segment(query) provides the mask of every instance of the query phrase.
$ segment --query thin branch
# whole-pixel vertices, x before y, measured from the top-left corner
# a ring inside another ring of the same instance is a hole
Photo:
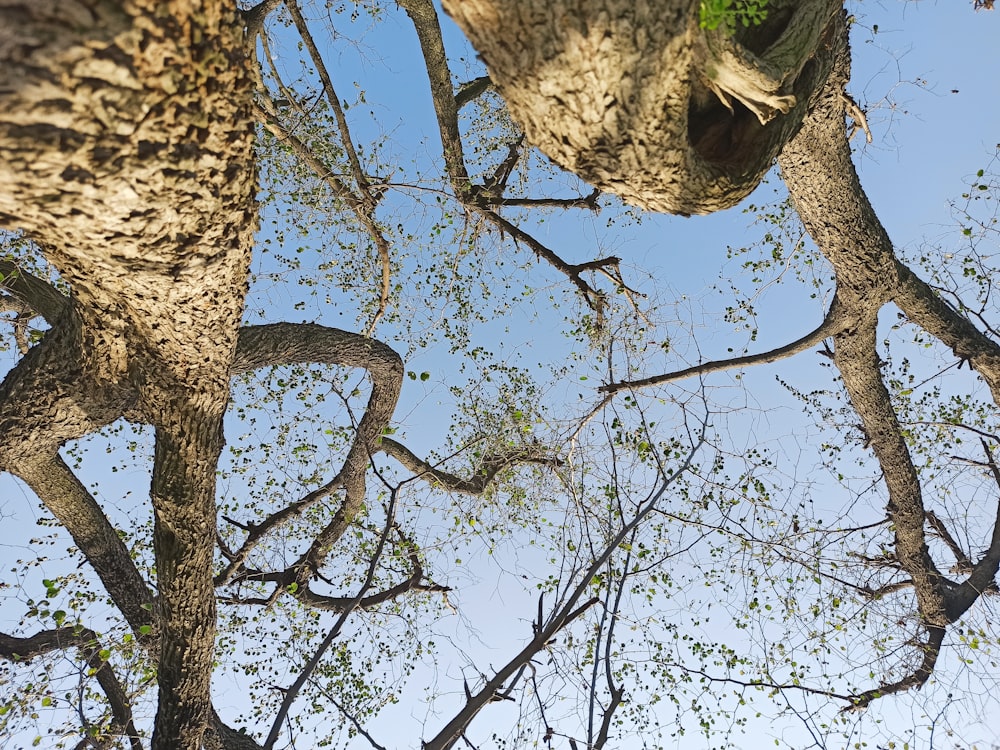
[[[956,572],[967,574],[971,573],[973,569],[973,564],[959,544],[950,533],[945,525],[933,511],[929,510],[926,513],[927,520],[930,525],[938,536],[942,539],[952,552],[956,559]]]
[[[991,588],[996,588],[995,577],[1000,567],[1000,500],[998,500],[989,547],[980,561],[976,563],[969,577],[957,588],[949,592],[948,613],[952,622],[956,621],[984,592]],[[1000,491],[1000,470],[985,439],[981,439],[981,444],[984,451],[991,474]]]
[[[620,262],[619,258],[612,256],[607,258],[589,261],[582,264],[572,264],[567,262],[557,254],[521,228],[489,209],[478,209],[481,214],[504,232],[512,236],[515,240],[523,243],[538,257],[565,275],[577,288],[590,308],[597,314],[599,324],[603,319],[603,315],[606,304],[605,294],[591,286],[582,276],[583,272],[596,270],[606,266],[617,266]]]
[[[510,207],[526,207],[530,208],[543,207],[570,208],[584,208],[597,213],[601,210],[598,200],[602,192],[596,187],[589,195],[572,198],[518,198],[502,197],[495,201],[494,205]]]
[[[605,565],[612,555],[655,508],[664,494],[690,467],[699,448],[705,442],[703,433],[692,447],[686,459],[669,477],[665,477],[658,488],[647,497],[635,515],[609,542],[580,578],[576,586],[546,623],[536,622],[534,638],[487,682],[482,689],[467,700],[465,705],[432,740],[423,743],[422,750],[449,750],[464,733],[471,722],[478,714],[502,689],[507,680],[524,667],[535,654],[546,646],[555,635],[599,601],[594,597],[578,606],[593,579]]]
[[[134,724],[129,698],[109,663],[101,657],[101,647],[96,632],[73,625],[39,632],[27,637],[17,637],[0,632],[0,657],[13,662],[24,662],[54,651],[64,651],[71,648],[78,649],[100,685],[108,700],[114,722],[113,732],[127,738],[133,750],[144,750],[139,734]]]
[[[340,133],[340,139],[348,158],[354,178],[359,190],[368,197],[371,202],[369,210],[373,210],[375,201],[371,193],[369,182],[361,166],[353,141],[343,108],[324,60],[314,40],[300,9],[298,0],[285,0],[285,4],[302,39],[323,85],[326,97],[333,111]]]
[[[390,495],[389,504],[386,510],[386,521],[367,571],[365,579],[350,606],[345,609],[304,666],[291,686],[285,691],[282,701],[263,746],[268,750],[274,747],[283,724],[291,707],[302,687],[307,682],[326,652],[340,633],[347,619],[364,598],[365,594],[371,587],[388,538],[395,524],[394,520],[398,491],[394,489]]]
[[[364,727],[358,719],[351,713],[321,685],[310,678],[310,684],[337,708],[346,719],[353,725],[357,732],[363,736],[375,750],[388,750],[384,746],[375,741],[372,735],[366,731]]]
[[[776,362],[806,350],[814,346],[843,329],[847,322],[835,297],[830,309],[819,326],[811,332],[793,342],[766,352],[723,360],[711,361],[670,373],[635,380],[610,383],[600,387],[599,391],[611,394],[624,390],[633,390],[676,381],[717,372]]]
[[[367,330],[370,336],[387,309],[391,287],[391,254],[389,245],[374,215],[374,205],[370,197],[359,198],[350,189],[312,150],[303,140],[294,134],[280,122],[274,112],[269,112],[258,104],[254,104],[254,110],[257,116],[266,129],[281,140],[290,145],[292,149],[313,172],[323,182],[330,188],[335,196],[343,200],[355,214],[370,236],[378,253],[381,269],[381,278],[378,307]]]
[[[563,466],[562,460],[555,456],[545,454],[541,447],[535,448],[516,449],[502,454],[490,454],[482,458],[481,466],[473,477],[465,479],[430,464],[417,456],[404,445],[388,437],[382,436],[379,446],[381,451],[394,458],[409,470],[415,473],[418,478],[440,486],[447,491],[474,496],[481,495],[489,486],[500,471],[513,465],[529,463],[545,466]]]

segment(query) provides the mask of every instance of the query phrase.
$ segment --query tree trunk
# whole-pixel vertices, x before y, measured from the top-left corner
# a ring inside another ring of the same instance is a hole
[[[249,76],[244,62],[243,31],[232,3],[219,0],[59,0],[0,0],[0,65],[5,73],[0,93],[0,225],[26,230],[71,287],[71,310],[7,378],[2,390],[16,400],[4,403],[0,423],[18,424],[19,434],[0,441],[1,467],[15,473],[24,462],[25,476],[46,503],[70,514],[87,510],[86,491],[67,482],[47,481],[37,462],[55,459],[58,446],[122,415],[156,426],[157,435],[151,494],[155,512],[159,703],[152,747],[165,750],[198,750],[211,712],[209,693],[215,630],[212,558],[215,534],[215,473],[256,217]],[[85,549],[104,550],[94,564],[107,572],[121,552],[96,525]],[[23,398],[58,380],[39,404]],[[44,420],[46,406],[60,412],[55,421]],[[141,582],[128,582],[133,600]],[[135,601],[120,601],[127,616]],[[46,363],[56,363],[55,378]]]
[[[832,0],[771,1],[761,26],[704,29],[699,26],[699,2],[690,0],[643,2],[624,0],[445,0],[444,6],[486,61],[491,77],[530,141],[563,168],[643,209],[685,214],[710,212],[733,206],[757,186],[786,142],[796,133],[815,93],[820,90],[833,62],[831,19],[842,5]]]

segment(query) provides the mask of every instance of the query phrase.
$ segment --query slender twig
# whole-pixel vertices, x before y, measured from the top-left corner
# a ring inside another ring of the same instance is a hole
[[[634,380],[611,383],[601,386],[598,391],[611,394],[624,390],[634,390],[677,381],[696,376],[762,364],[772,363],[809,349],[842,329],[847,322],[841,313],[836,297],[830,309],[819,326],[808,334],[788,344],[765,352],[722,360],[711,361],[673,372]]]
[[[340,634],[346,621],[363,599],[366,593],[371,587],[389,535],[393,529],[398,492],[394,491],[390,495],[389,503],[386,512],[386,521],[370,563],[362,585],[349,606],[341,613],[334,625],[321,642],[311,657],[303,667],[298,676],[285,692],[282,701],[263,746],[267,750],[273,748],[286,717],[300,690],[310,677],[329,648]]]
[[[656,507],[659,501],[667,491],[690,467],[698,450],[705,441],[704,432],[706,426],[703,419],[698,437],[684,462],[669,476],[664,477],[658,488],[652,492],[640,506],[634,517],[609,541],[604,549],[578,579],[577,584],[546,623],[538,622],[535,627],[535,635],[529,643],[488,681],[481,690],[469,698],[464,706],[433,739],[423,744],[423,750],[448,750],[464,733],[469,724],[502,688],[506,681],[520,669],[559,632],[600,600],[592,598],[578,606],[593,579],[607,563],[611,556]]]

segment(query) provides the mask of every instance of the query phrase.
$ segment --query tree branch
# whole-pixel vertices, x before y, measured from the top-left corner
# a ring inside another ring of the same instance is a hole
[[[104,692],[111,710],[113,719],[112,732],[128,739],[133,750],[143,750],[141,739],[133,721],[131,704],[127,695],[109,663],[100,656],[101,649],[97,634],[88,628],[66,626],[56,629],[41,631],[28,637],[18,637],[0,633],[0,657],[13,662],[27,661],[48,653],[76,648],[80,651]]]
[[[373,584],[376,571],[380,562],[388,537],[395,525],[395,513],[398,489],[394,489],[390,495],[389,504],[386,510],[386,520],[374,553],[369,564],[365,579],[352,601],[343,611],[333,627],[324,638],[292,684],[284,693],[282,702],[272,724],[271,729],[264,743],[264,749],[270,750],[277,740],[280,730],[291,707],[303,685],[307,682],[326,652],[340,633],[349,616],[357,607]]]
[[[656,507],[659,501],[670,487],[689,469],[698,450],[704,441],[703,434],[692,446],[686,459],[673,473],[663,479],[659,487],[647,497],[631,520],[623,525],[619,532],[611,539],[579,579],[577,584],[546,622],[541,622],[541,611],[535,627],[535,637],[489,680],[480,691],[468,697],[465,707],[459,711],[433,739],[422,744],[423,750],[449,750],[464,734],[467,728],[476,715],[501,692],[506,681],[512,677],[559,632],[600,600],[593,598],[579,604],[593,579],[605,565],[616,550]]]
[[[416,474],[418,478],[440,486],[447,491],[474,496],[481,495],[489,486],[500,471],[512,465],[530,463],[546,466],[561,466],[563,462],[555,456],[545,455],[541,448],[516,449],[502,454],[490,454],[482,458],[481,466],[473,477],[465,479],[430,464],[417,456],[405,446],[392,438],[383,436],[380,441],[380,450],[398,461],[406,468]]]
[[[37,314],[44,318],[50,326],[54,325],[70,304],[69,298],[49,283],[19,268],[16,263],[0,259],[0,275],[3,279],[0,285],[20,300]]]
[[[458,122],[458,105],[445,50],[439,20],[431,0],[399,0],[399,4],[406,12],[413,24],[421,47],[429,80],[433,103],[439,128],[446,171],[456,196],[465,204],[471,197],[472,186],[464,160],[464,152]]]
[[[622,381],[601,386],[598,391],[611,394],[624,390],[631,390],[674,382],[691,377],[775,362],[806,350],[820,343],[825,339],[838,333],[847,323],[847,319],[835,296],[831,307],[818,327],[799,339],[783,346],[766,352],[723,360],[711,361],[670,373],[629,381]]]
[[[933,672],[943,641],[945,633],[945,628],[932,626],[928,628],[928,639],[921,647],[923,657],[920,666],[911,673],[898,681],[884,684],[874,689],[866,691],[850,698],[851,704],[843,709],[844,712],[864,709],[874,700],[889,695],[921,687],[925,684]]]
[[[248,539],[250,548],[261,539],[266,532],[330,494],[334,486],[343,488],[346,496],[334,517],[298,562],[300,585],[306,583],[332,545],[344,532],[363,506],[366,475],[371,456],[378,451],[378,443],[390,421],[400,393],[403,376],[403,364],[398,354],[385,344],[358,334],[312,324],[283,323],[241,328],[232,374],[280,364],[307,363],[329,364],[367,369],[372,381],[372,388],[365,413],[360,420],[343,465],[335,480],[254,526]],[[223,581],[238,568],[249,549],[246,543],[221,577]]]

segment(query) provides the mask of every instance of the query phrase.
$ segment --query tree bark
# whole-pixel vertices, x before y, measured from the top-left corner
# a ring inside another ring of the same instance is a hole
[[[830,22],[842,5],[832,0],[770,1],[765,22],[760,27],[707,30],[699,27],[699,2],[688,0],[641,2],[624,0],[445,0],[444,6],[486,61],[491,77],[530,141],[560,165],[601,189],[621,196],[626,202],[650,210],[686,214],[711,212],[735,205],[756,187],[785,143],[796,133],[813,97],[823,86],[839,42]]]
[[[209,690],[215,629],[213,575],[215,472],[256,218],[249,79],[243,53],[243,27],[230,3],[219,0],[133,0],[125,4],[106,0],[1,0],[0,64],[6,73],[0,97],[0,225],[25,229],[71,287],[71,310],[4,381],[6,422],[15,432],[0,439],[0,466],[16,473],[19,462],[27,461],[25,475],[49,503],[58,500],[65,488],[50,486],[31,461],[54,458],[60,444],[125,414],[154,426],[157,433],[151,496],[154,504],[160,651],[158,669],[159,702],[152,746],[157,749],[198,750],[210,715]],[[120,554],[109,540],[86,547]],[[135,603],[121,600],[127,617]]]

